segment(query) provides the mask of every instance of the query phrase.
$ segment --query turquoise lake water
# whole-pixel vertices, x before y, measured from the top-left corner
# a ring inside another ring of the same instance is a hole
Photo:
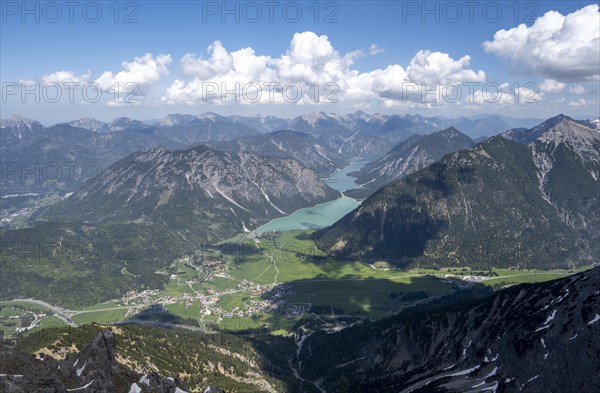
[[[279,231],[303,229],[316,229],[325,227],[334,223],[348,213],[358,207],[360,203],[354,199],[343,195],[335,200],[317,205],[312,207],[300,209],[289,215],[272,220],[268,223],[256,229],[254,232],[258,234],[274,230]],[[332,188],[342,192],[349,189],[360,188],[355,182],[355,178],[346,175],[349,173],[358,170],[373,159],[371,158],[362,158],[354,160],[346,167],[337,172],[330,178],[323,180],[327,185]]]

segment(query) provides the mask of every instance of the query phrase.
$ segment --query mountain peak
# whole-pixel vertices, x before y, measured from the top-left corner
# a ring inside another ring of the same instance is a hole
[[[18,114],[14,114],[6,119],[0,119],[0,128],[13,127],[20,126],[24,126],[30,129],[35,125],[40,123],[25,116]]]
[[[205,112],[196,116],[199,119],[204,119],[212,121],[216,121],[224,118],[223,117],[223,116],[211,111],[206,111],[208,112]]]
[[[91,117],[84,117],[67,123],[65,123],[73,127],[85,129],[92,131],[100,131],[106,127],[106,123],[98,120]]]
[[[558,126],[561,125],[565,128],[578,129],[583,128],[591,130],[582,122],[577,121],[563,114],[559,114],[542,122],[542,123],[532,128],[517,128],[509,130],[501,135],[507,138],[521,143],[530,144]]]
[[[454,138],[464,134],[459,131],[458,129],[453,126],[451,126],[439,132],[438,133],[438,134],[443,136],[450,137]]]

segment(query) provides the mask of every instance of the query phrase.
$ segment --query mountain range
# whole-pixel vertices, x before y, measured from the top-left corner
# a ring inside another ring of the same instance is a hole
[[[522,143],[498,135],[470,149],[449,154],[431,165],[382,188],[335,224],[316,233],[315,237],[324,250],[340,256],[371,259],[382,259],[415,266],[465,265],[484,267],[515,266],[535,268],[566,267],[597,262],[600,254],[600,184],[598,180],[600,159],[600,133],[562,115],[522,133]]]
[[[160,223],[191,241],[205,241],[214,242],[257,227],[273,218],[288,214],[299,208],[311,206],[337,198],[339,193],[325,185],[314,171],[289,158],[264,157],[248,152],[231,153],[210,149],[202,144],[182,150],[171,150],[161,147],[130,155],[112,165],[101,175],[87,183],[68,198],[53,205],[39,214],[37,220],[99,223],[115,221],[148,222]]]
[[[0,202],[3,212],[2,227],[21,227],[25,222],[21,218],[14,220],[12,215],[23,216],[78,189],[87,181],[93,179],[115,162],[132,153],[162,146],[175,149],[204,143],[232,151],[243,149],[260,149],[254,153],[295,159],[325,176],[355,157],[381,157],[394,145],[413,135],[433,133],[454,121],[440,117],[430,118],[417,115],[370,115],[360,111],[347,115],[321,112],[308,114],[292,119],[284,119],[273,116],[223,116],[210,112],[198,115],[172,114],[161,119],[145,122],[124,117],[106,123],[89,117],[47,127],[36,121],[20,116],[0,120],[0,142],[2,188],[0,192]],[[497,128],[488,128],[490,134],[505,131],[509,126],[503,125]],[[290,133],[272,134],[278,131],[294,131],[308,133],[310,137]],[[519,126],[528,123],[527,119],[522,122],[514,120]],[[228,143],[237,138],[238,147]],[[271,146],[266,144],[269,137]]]

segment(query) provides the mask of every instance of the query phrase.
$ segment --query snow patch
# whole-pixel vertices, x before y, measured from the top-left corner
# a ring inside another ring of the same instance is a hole
[[[544,323],[543,324],[543,325],[547,325],[549,322],[553,320],[556,314],[557,310],[555,310],[557,309],[553,310],[552,314],[548,316]]]
[[[80,377],[85,368],[87,364],[87,361],[81,368],[77,369],[77,371],[76,372],[78,377]]]
[[[470,340],[468,344],[463,350],[463,358],[466,354],[466,351],[470,346],[472,344],[472,340]]]
[[[496,391],[498,387],[498,382],[496,381],[493,386],[486,388],[481,389],[481,391],[491,390],[492,392],[496,392]]]
[[[475,366],[475,367],[457,372],[449,375],[443,377],[447,377],[467,375],[476,370],[479,369],[480,366]]]
[[[135,383],[133,383],[130,388],[129,393],[141,393],[142,391],[141,387]]]
[[[591,325],[599,321],[600,319],[600,315],[598,314],[596,314],[594,318],[595,319],[592,319],[589,323],[588,321],[588,325]]]
[[[93,380],[87,384],[83,386],[78,388],[68,389],[66,390],[69,391],[75,391],[82,390],[86,389],[91,386],[91,384],[95,381]]]
[[[498,367],[495,367],[489,374],[484,377],[484,380],[491,377],[496,375],[498,370]]]

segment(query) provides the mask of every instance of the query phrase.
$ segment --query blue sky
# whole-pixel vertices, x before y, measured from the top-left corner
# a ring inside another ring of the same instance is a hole
[[[573,1],[509,2],[481,2],[474,8],[470,19],[468,2],[404,2],[400,1],[274,2],[273,22],[269,21],[269,2],[227,2],[226,7],[240,11],[223,16],[223,2],[180,1],[118,2],[76,2],[71,23],[68,9],[61,1],[49,6],[39,2],[26,2],[31,13],[27,14],[22,2],[2,1],[0,58],[2,89],[2,118],[18,113],[50,123],[88,116],[106,120],[120,116],[148,119],[172,113],[198,113],[210,110],[220,113],[267,114],[290,116],[313,111],[348,112],[360,109],[370,112],[466,116],[495,112],[517,117],[547,117],[563,111],[576,117],[598,116],[598,64],[600,21],[597,8],[586,12],[561,29],[556,27],[558,15],[568,16],[596,3]],[[197,92],[201,83],[261,84],[266,81],[296,84],[306,94],[311,83],[337,83],[336,102],[314,102],[314,97],[304,97],[298,102],[249,102],[241,95],[242,104],[219,104],[219,93],[204,100]],[[469,90],[461,88],[461,103],[448,103],[442,91],[438,99],[423,100],[423,90],[404,98],[398,80],[434,89],[453,83],[473,83],[475,90],[496,82],[505,100],[477,100],[476,94],[466,103]],[[100,102],[89,102],[75,87],[73,103],[67,102],[66,80],[100,84],[104,90]],[[22,98],[20,93],[25,84],[41,89],[49,83],[58,83],[62,88],[62,99],[55,103],[41,94],[37,103],[33,94]],[[496,31],[512,29],[525,22],[527,38],[517,33],[502,42],[493,38]],[[531,96],[535,102],[516,102],[509,86],[521,88],[533,82],[539,91],[520,91],[519,97]],[[139,88],[135,104],[120,102],[126,92],[122,87],[128,80]],[[549,11],[556,11],[553,17],[534,31],[534,22]],[[116,104],[108,87],[119,82],[119,99]],[[206,51],[210,45],[223,48],[222,58]],[[527,45],[548,46],[548,50],[537,54]],[[245,20],[254,18],[257,7],[262,14],[254,24]],[[227,63],[231,57],[241,59],[245,72],[236,61]],[[559,34],[538,38],[554,28]],[[123,74],[123,62],[129,62],[131,69]],[[243,48],[250,48],[254,51],[231,55]],[[303,14],[292,24],[298,8]],[[97,7],[102,13],[93,24]]]

